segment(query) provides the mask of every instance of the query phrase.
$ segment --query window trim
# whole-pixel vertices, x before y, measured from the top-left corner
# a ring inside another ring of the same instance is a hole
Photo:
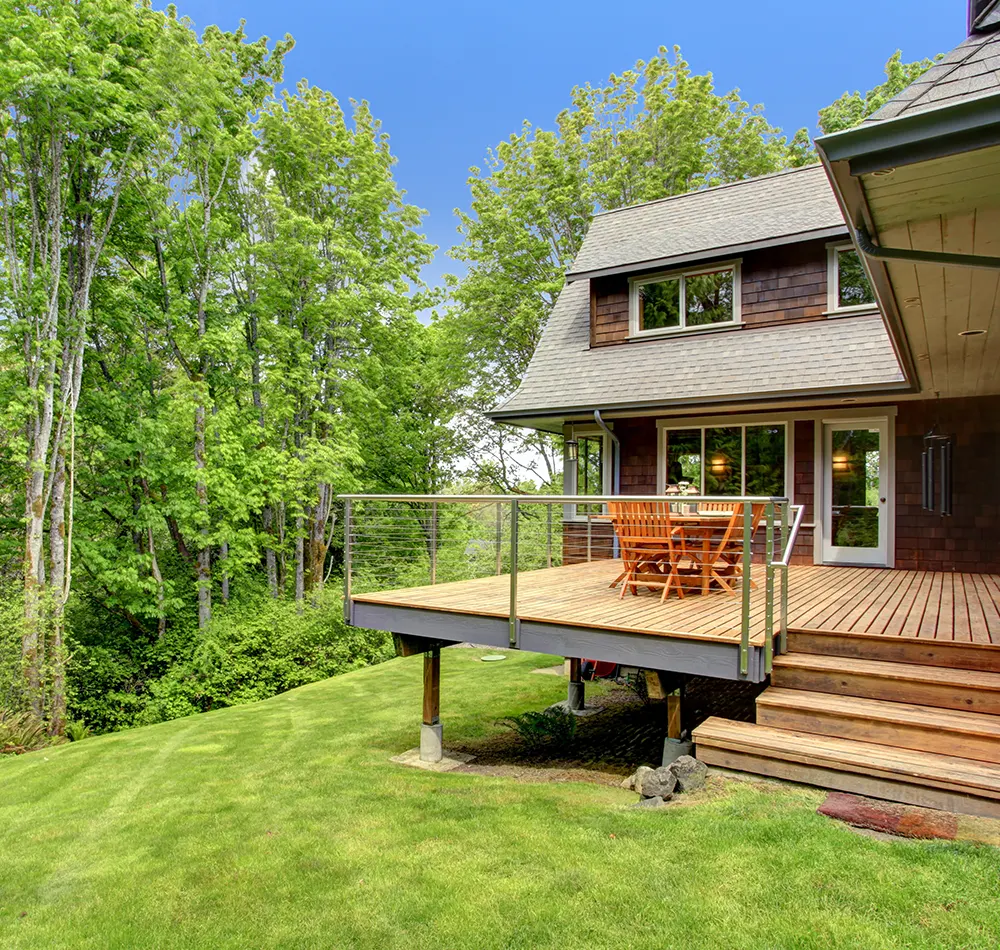
[[[593,438],[600,437],[602,441],[602,485],[601,494],[606,495],[612,494],[611,487],[612,469],[611,460],[611,439],[607,432],[595,424],[571,425],[564,426],[564,438],[579,441],[580,438]],[[564,521],[587,522],[587,515],[578,513],[576,504],[566,504],[564,508]],[[579,486],[574,484],[572,494],[579,494]]]
[[[689,333],[705,332],[737,326],[742,323],[741,302],[742,281],[741,276],[742,258],[727,260],[692,268],[675,269],[629,278],[629,337],[643,339]],[[728,321],[689,327],[686,323],[686,278],[728,270],[733,273],[733,319]],[[678,327],[658,328],[643,331],[639,326],[639,289],[644,285],[663,281],[670,279],[680,279],[680,311],[684,324]]]
[[[657,473],[656,494],[665,495],[667,468],[666,461],[667,433],[671,431],[701,429],[701,453],[702,463],[700,493],[704,496],[706,471],[705,460],[706,430],[710,428],[741,428],[741,453],[743,462],[741,468],[741,495],[746,496],[746,427],[782,426],[785,432],[784,465],[785,497],[792,498],[794,486],[794,419],[768,416],[742,418],[722,417],[697,418],[684,420],[666,419],[657,419]]]
[[[847,250],[857,252],[870,287],[874,287],[865,257],[861,254],[853,243],[841,241],[827,243],[827,309],[825,315],[832,316],[849,315],[874,312],[878,312],[878,304],[874,300],[870,303],[857,304],[848,306],[840,306],[838,254],[842,251]]]

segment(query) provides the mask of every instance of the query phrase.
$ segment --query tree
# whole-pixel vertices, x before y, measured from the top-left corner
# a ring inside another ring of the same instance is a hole
[[[852,93],[844,92],[835,102],[819,111],[819,126],[824,135],[855,127],[901,92],[941,58],[943,54],[939,54],[932,59],[925,59],[903,64],[901,51],[897,50],[885,64],[886,81],[876,86],[863,94],[858,91]]]
[[[469,266],[465,276],[450,282],[452,303],[439,321],[452,349],[464,361],[468,411],[464,428],[473,437],[472,455],[489,460],[478,473],[505,490],[517,490],[525,476],[525,459],[535,478],[547,485],[559,477],[555,443],[549,436],[492,426],[480,412],[503,401],[519,384],[595,210],[606,210],[778,170],[808,161],[807,135],[801,130],[790,144],[765,118],[761,106],[751,107],[736,90],[720,95],[715,90],[711,74],[693,75],[677,49],[660,48],[654,57],[619,75],[612,75],[604,88],[578,87],[572,91],[571,106],[559,115],[552,131],[527,125],[488,153],[485,167],[470,170],[471,211],[457,211],[462,242],[449,253]]]
[[[30,6],[6,0],[0,3],[0,34],[7,38],[0,67],[0,212],[3,230],[4,357],[0,366],[17,361],[22,376],[17,400],[6,411],[18,415],[23,437],[20,448],[25,474],[24,508],[25,536],[23,571],[25,624],[22,649],[29,706],[37,718],[47,718],[51,733],[61,733],[65,717],[65,671],[63,617],[72,579],[73,485],[78,409],[91,304],[90,293],[124,192],[143,168],[144,159],[162,146],[167,132],[161,82],[165,40],[173,22],[146,7],[110,0],[50,0]]]

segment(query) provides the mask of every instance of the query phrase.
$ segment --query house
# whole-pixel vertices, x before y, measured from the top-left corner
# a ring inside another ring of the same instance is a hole
[[[498,421],[562,434],[566,450],[562,499],[398,499],[430,514],[430,584],[361,592],[348,588],[348,622],[394,630],[404,650],[426,653],[424,737],[429,755],[439,754],[438,683],[441,644],[463,640],[608,660],[656,671],[673,704],[667,738],[677,741],[691,724],[699,758],[714,764],[917,804],[1000,817],[1000,198],[1000,3],[971,0],[968,39],[861,126],[817,141],[822,163],[596,215],[518,391],[491,415]],[[767,504],[766,526],[744,532],[741,597],[721,591],[683,598],[621,597],[608,584],[619,571],[618,542],[604,511],[609,498],[683,497],[685,493],[750,509],[751,498]],[[472,580],[435,583],[438,508],[459,501],[497,513],[496,571]],[[689,675],[770,682],[757,701],[757,721],[684,723],[679,684]],[[583,701],[574,663],[570,704]],[[524,570],[528,536],[533,540],[531,570]]]

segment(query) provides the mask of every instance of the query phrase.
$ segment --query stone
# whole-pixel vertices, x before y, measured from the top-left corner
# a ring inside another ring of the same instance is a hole
[[[654,796],[652,797],[644,798],[633,804],[631,807],[656,807],[664,805],[665,803],[664,799],[659,796]]]
[[[638,791],[641,786],[641,781],[644,776],[655,771],[651,767],[645,766],[639,766],[635,773],[624,780],[621,784],[623,788],[630,790]]]
[[[707,766],[690,755],[683,755],[676,759],[667,768],[675,775],[677,782],[677,793],[685,793],[699,789],[705,786],[707,771]]]
[[[956,840],[958,827],[958,816],[947,812],[871,799],[846,793],[830,792],[823,804],[817,809],[818,813],[843,821],[852,826],[882,833],[915,838],[937,838],[947,840]]]
[[[659,797],[667,801],[672,797],[677,784],[677,778],[669,767],[661,767],[644,775],[641,780],[636,782],[636,789],[644,798]]]

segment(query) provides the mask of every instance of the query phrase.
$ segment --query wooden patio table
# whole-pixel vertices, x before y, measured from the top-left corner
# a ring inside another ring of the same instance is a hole
[[[701,571],[700,593],[707,594],[711,587],[711,573],[708,561],[711,555],[713,536],[719,531],[728,527],[733,517],[733,511],[718,510],[682,513],[678,512],[670,512],[670,524],[676,524],[680,529],[681,552],[669,566],[670,571],[677,571],[680,561],[686,558],[696,563]],[[653,565],[668,559],[666,551],[654,551],[651,547],[649,563]],[[687,544],[691,540],[700,541],[700,550],[693,554]],[[628,571],[623,571],[609,587],[613,588],[625,579]],[[590,516],[602,520],[613,520],[610,512]],[[683,500],[675,501],[664,498],[671,505],[684,505]]]

